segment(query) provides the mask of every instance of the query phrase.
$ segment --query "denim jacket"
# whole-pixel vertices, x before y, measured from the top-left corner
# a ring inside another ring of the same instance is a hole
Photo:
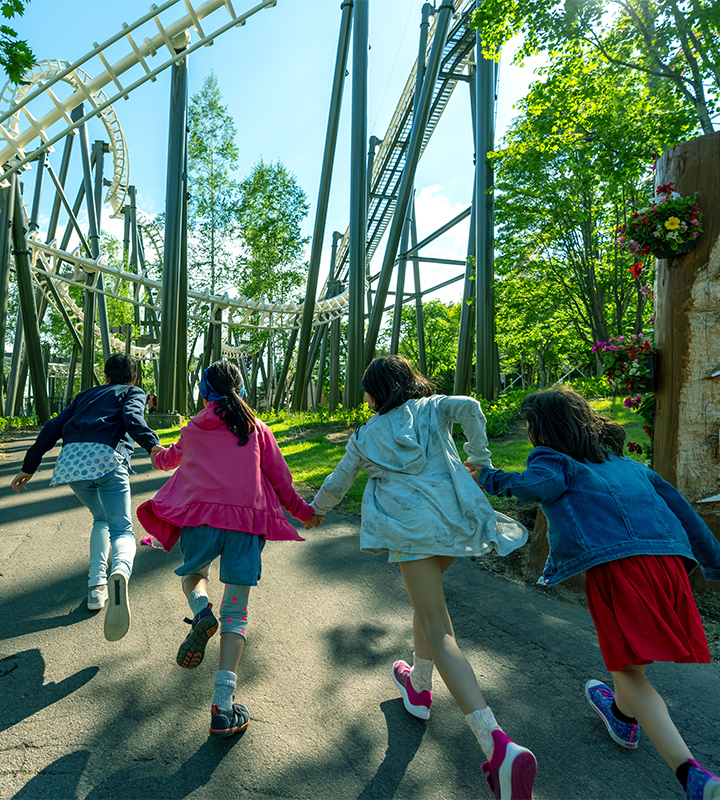
[[[113,448],[128,462],[134,449],[133,439],[149,452],[159,441],[158,435],[146,425],[144,416],[145,392],[138,387],[125,384],[105,384],[81,391],[62,412],[45,424],[35,442],[26,453],[22,469],[24,473],[32,474],[37,470],[43,455],[53,447],[62,436],[63,444],[74,442],[91,442],[105,444]]]
[[[526,470],[522,474],[484,467],[479,474],[479,483],[489,494],[516,497],[522,500],[539,501],[548,522],[549,555],[539,583],[553,585],[598,564],[634,555],[677,555],[683,558],[689,572],[699,564],[707,580],[720,580],[720,544],[709,528],[679,492],[656,473],[634,460],[612,454],[603,463],[581,462],[545,446],[533,448],[528,457]]]

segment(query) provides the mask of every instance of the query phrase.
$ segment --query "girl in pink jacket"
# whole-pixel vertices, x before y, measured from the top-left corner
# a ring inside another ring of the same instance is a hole
[[[246,706],[234,703],[238,665],[246,637],[249,586],[256,586],[261,576],[261,554],[266,540],[303,540],[288,521],[282,507],[310,529],[321,521],[293,488],[290,471],[270,430],[242,399],[244,392],[239,368],[224,359],[207,368],[199,386],[206,407],[183,428],[178,443],[155,454],[154,468],[165,470],[178,469],[152,500],[142,503],[137,512],[141,524],[169,551],[178,540],[184,564],[174,571],[181,576],[183,589],[192,611],[191,630],[178,649],[177,664],[192,669],[201,663],[207,641],[218,630],[218,621],[208,600],[207,585],[210,563],[220,556],[220,580],[226,584],[220,611],[220,658],[211,710],[210,736],[230,736],[243,730],[250,720]]]

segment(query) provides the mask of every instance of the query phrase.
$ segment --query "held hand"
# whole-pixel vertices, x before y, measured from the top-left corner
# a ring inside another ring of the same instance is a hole
[[[475,481],[478,482],[480,472],[480,468],[475,465],[471,463],[466,461],[464,464],[470,474]]]
[[[155,462],[155,457],[157,453],[162,452],[166,449],[162,445],[158,444],[158,445],[153,446],[150,452],[151,464],[152,469],[154,470],[158,469]]]
[[[308,530],[314,528],[323,523],[325,517],[314,513],[312,517],[308,520],[303,523],[304,528]]]
[[[27,490],[26,484],[33,476],[33,474],[23,473],[25,472],[21,472],[14,477],[11,483],[11,488],[17,493],[20,489]]]

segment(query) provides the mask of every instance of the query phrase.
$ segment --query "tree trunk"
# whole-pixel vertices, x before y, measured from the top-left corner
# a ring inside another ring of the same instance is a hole
[[[685,197],[699,191],[699,205],[704,214],[703,229],[691,253],[657,261],[655,284],[655,341],[659,354],[659,381],[656,394],[656,417],[654,451],[654,469],[678,488],[708,524],[716,537],[720,540],[720,502],[702,503],[697,502],[718,494],[720,407],[720,377],[713,377],[720,369],[720,133],[714,133],[691,140],[664,153],[657,163],[657,185],[673,182],[673,189]],[[693,585],[720,591],[720,582],[705,582],[698,569],[693,575]]]

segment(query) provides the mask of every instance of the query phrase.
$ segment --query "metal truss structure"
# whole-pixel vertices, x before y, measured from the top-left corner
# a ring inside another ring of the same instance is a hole
[[[480,283],[472,274],[483,211],[475,213],[477,204],[487,204],[487,174],[477,177],[473,206],[418,243],[414,224],[413,185],[416,166],[458,82],[468,83],[475,110],[475,131],[494,113],[496,66],[485,63],[484,106],[477,102],[476,34],[467,25],[476,0],[442,0],[439,8],[424,4],[418,56],[384,138],[367,141],[365,97],[368,0],[342,0],[341,24],[305,303],[265,303],[187,290],[185,179],[188,54],[231,29],[245,25],[256,13],[276,5],[277,0],[264,0],[238,13],[239,0],[167,0],[76,61],[42,61],[26,74],[23,86],[6,86],[0,95],[0,338],[4,350],[9,274],[15,267],[20,305],[7,381],[0,403],[6,416],[18,410],[29,372],[35,408],[41,420],[69,399],[79,363],[82,389],[93,385],[97,341],[105,358],[117,350],[154,363],[161,412],[187,412],[189,392],[187,331],[189,323],[207,328],[205,348],[196,368],[223,354],[238,360],[253,390],[262,375],[268,400],[277,407],[285,400],[302,409],[316,369],[321,393],[328,349],[330,353],[330,406],[339,404],[340,320],[348,319],[345,403],[356,405],[361,370],[373,354],[392,272],[397,271],[395,309],[414,299],[422,322],[422,296],[441,287],[420,288],[419,268],[421,248],[470,215],[472,228],[468,262],[445,262],[464,271],[441,285],[464,279],[466,301]],[[136,205],[126,142],[112,104],[167,69],[172,71],[166,212],[162,234]],[[352,161],[351,222],[344,235],[334,232],[331,272],[317,299],[318,273],[351,32],[353,41]],[[222,333],[229,328],[290,331],[290,341],[280,373],[273,379],[274,365],[234,345]],[[48,305],[54,307],[74,342],[67,364],[50,364],[43,355],[39,331]],[[100,219],[103,203],[125,222],[122,268],[102,263],[100,256]],[[130,329],[109,329],[107,301],[130,303],[136,327],[144,327],[146,334],[133,341]],[[458,358],[459,390],[470,389],[472,322],[465,318]],[[52,187],[52,211],[46,231],[40,232],[39,209],[47,177]],[[68,197],[71,156],[76,140],[80,145],[79,188]],[[35,171],[32,203],[24,204],[18,179],[32,166]],[[162,262],[162,282],[151,279],[144,251],[149,244],[155,262]],[[384,235],[388,240],[381,270],[372,275],[370,264]],[[89,141],[88,124],[100,121],[109,141]],[[403,284],[407,260],[414,264],[415,292],[407,293]],[[492,277],[492,247],[484,249],[484,275]],[[50,155],[62,141],[62,158],[57,170],[51,165]],[[55,382],[66,376],[65,396],[55,397]],[[492,124],[489,139],[475,146],[483,154],[492,148]],[[112,158],[112,176],[104,177],[105,154]],[[247,355],[253,357],[252,376],[244,369]],[[424,358],[423,331],[419,324],[421,362]],[[487,169],[486,158],[477,159],[479,173]],[[393,348],[397,350],[398,332],[393,329]],[[87,228],[78,220],[86,213]],[[58,233],[63,214],[66,228]]]

